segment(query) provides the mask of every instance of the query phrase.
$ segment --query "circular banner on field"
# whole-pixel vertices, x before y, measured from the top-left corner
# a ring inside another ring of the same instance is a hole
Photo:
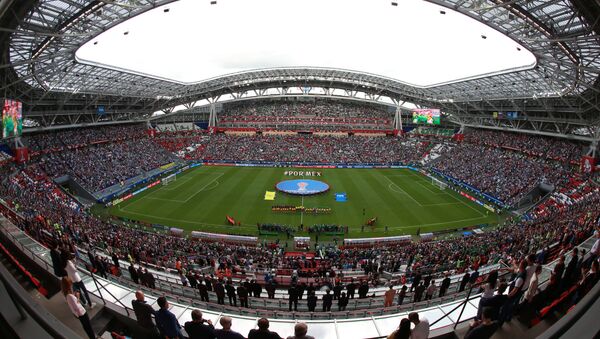
[[[280,182],[276,185],[277,190],[290,194],[299,195],[312,195],[321,193],[329,190],[329,185],[321,181],[314,180],[308,179],[299,179],[295,180],[288,180]]]

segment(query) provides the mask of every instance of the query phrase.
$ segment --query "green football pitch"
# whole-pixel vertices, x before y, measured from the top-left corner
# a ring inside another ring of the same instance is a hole
[[[431,179],[409,169],[310,169],[304,170],[321,172],[321,176],[304,178],[323,181],[331,187],[329,191],[318,195],[302,197],[278,192],[274,201],[264,200],[266,191],[276,191],[275,186],[279,181],[303,178],[284,175],[288,171],[300,171],[299,169],[246,167],[224,167],[201,166],[178,175],[176,180],[165,186],[158,185],[116,206],[111,207],[109,211],[111,215],[149,223],[181,228],[188,231],[194,230],[219,233],[258,235],[257,223],[276,223],[296,227],[302,224],[307,227],[317,224],[331,224],[349,226],[349,233],[346,237],[368,237],[416,234],[419,229],[421,233],[482,224],[496,224],[499,217],[449,189],[442,190],[431,183]],[[332,213],[317,215],[297,212],[293,214],[277,213],[270,210],[273,205],[303,206],[307,208],[330,208]],[[336,202],[334,196],[335,192],[346,192],[347,202]],[[242,225],[229,225],[225,216],[231,216]],[[361,227],[374,216],[377,220],[374,226]],[[296,236],[308,234],[304,232],[297,232]]]

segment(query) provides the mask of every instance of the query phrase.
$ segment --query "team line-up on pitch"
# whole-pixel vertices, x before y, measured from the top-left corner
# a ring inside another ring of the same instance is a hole
[[[322,176],[322,172],[314,171],[286,171],[285,170],[284,175],[289,176],[309,176],[318,177]]]

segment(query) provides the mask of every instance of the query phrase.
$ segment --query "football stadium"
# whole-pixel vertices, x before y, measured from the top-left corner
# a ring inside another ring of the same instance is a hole
[[[598,338],[600,228],[600,2],[596,0],[178,0],[0,0],[0,102],[2,106],[2,139],[0,143],[0,338],[356,339],[445,338]]]

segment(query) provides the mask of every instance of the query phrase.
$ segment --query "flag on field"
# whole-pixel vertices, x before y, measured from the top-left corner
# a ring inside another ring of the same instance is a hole
[[[266,191],[265,193],[264,200],[271,201],[275,200],[276,192],[274,191]]]
[[[228,222],[232,225],[235,225],[236,223],[234,219],[230,216],[227,215],[226,217]]]

